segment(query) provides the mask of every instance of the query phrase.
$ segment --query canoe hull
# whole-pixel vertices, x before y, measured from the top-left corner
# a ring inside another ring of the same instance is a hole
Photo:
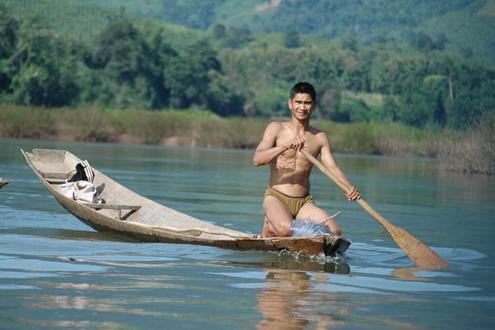
[[[113,210],[98,210],[66,197],[59,192],[58,187],[64,181],[63,176],[69,175],[68,170],[81,159],[64,150],[35,149],[31,152],[22,152],[31,168],[46,188],[62,206],[66,210],[87,225],[100,232],[116,233],[143,242],[155,242],[204,245],[230,249],[276,251],[285,250],[306,255],[316,255],[323,254],[331,256],[338,254],[343,254],[350,244],[348,240],[342,237],[331,235],[320,235],[308,237],[285,237],[263,238],[215,225],[189,216],[154,202],[127,189],[95,169],[95,185],[104,185],[103,196],[108,202],[124,204],[130,202],[137,204],[141,207],[123,220]],[[119,196],[120,200],[111,199],[114,195]],[[106,199],[104,191],[108,191]],[[50,172],[51,167],[55,169]]]

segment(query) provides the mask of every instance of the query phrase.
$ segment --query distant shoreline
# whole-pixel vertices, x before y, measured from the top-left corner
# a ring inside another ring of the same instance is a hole
[[[0,105],[0,138],[31,138],[58,141],[105,142],[140,145],[141,144],[189,147],[253,149],[258,144],[270,119],[265,118],[239,117],[222,118],[206,111],[194,110],[179,111],[175,110],[152,111],[142,110],[115,110],[105,111],[91,107],[72,109],[52,109],[25,107],[10,105]],[[333,152],[368,155],[431,157],[438,160],[441,169],[474,173],[495,174],[495,156],[491,146],[495,144],[495,118],[485,118],[478,126],[467,132],[426,129],[422,130],[394,123],[359,123],[345,124],[322,120],[313,120],[312,125],[324,131],[329,135]]]

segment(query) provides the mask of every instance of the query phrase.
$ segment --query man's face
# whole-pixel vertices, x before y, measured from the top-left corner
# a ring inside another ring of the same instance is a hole
[[[294,97],[288,101],[288,105],[292,112],[292,116],[299,120],[304,120],[309,118],[311,114],[315,107],[315,103],[309,94],[303,93],[299,93],[294,95]]]

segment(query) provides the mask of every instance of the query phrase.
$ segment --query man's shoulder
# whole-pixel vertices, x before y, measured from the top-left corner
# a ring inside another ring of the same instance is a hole
[[[270,122],[269,125],[270,126],[282,127],[283,126],[289,121],[286,120],[274,120]]]
[[[326,136],[327,134],[322,130],[312,126],[308,127],[308,132],[316,136],[317,135],[321,135]]]
[[[329,138],[326,132],[320,129],[311,126],[308,128],[308,132],[313,136],[313,141],[319,146],[323,146],[327,144],[329,140]]]
[[[266,129],[272,131],[278,131],[282,130],[285,126],[284,121],[273,121],[268,124]]]

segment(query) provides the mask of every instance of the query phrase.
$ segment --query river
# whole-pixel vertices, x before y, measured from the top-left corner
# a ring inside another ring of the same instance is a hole
[[[180,148],[23,140],[0,140],[0,176],[11,182],[0,190],[0,329],[162,329],[171,328],[212,329],[303,329],[495,329],[495,243],[495,178],[440,172],[433,161],[426,159],[336,155],[339,165],[359,188],[366,201],[391,222],[402,227],[426,244],[448,261],[450,269],[439,271],[413,271],[413,264],[395,244],[385,230],[355,203],[348,202],[334,184],[315,170],[312,177],[312,192],[318,205],[332,212],[343,211],[337,218],[345,236],[353,241],[343,260],[336,264],[322,258],[309,258],[282,253],[229,250],[204,246],[152,243],[143,244],[112,235],[96,232],[65,211],[44,188],[24,161],[19,149],[48,148],[69,150],[125,186],[155,201],[204,220],[239,230],[255,233],[262,229],[261,199],[268,180],[268,167],[254,168],[251,163],[252,151]]]

